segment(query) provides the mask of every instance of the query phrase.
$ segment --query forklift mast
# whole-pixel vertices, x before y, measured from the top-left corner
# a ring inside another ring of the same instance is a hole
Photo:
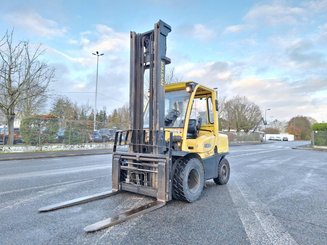
[[[130,129],[133,130],[133,135],[131,138],[131,143],[130,152],[139,153],[144,153],[144,148],[141,146],[144,145],[144,107],[145,71],[149,74],[148,94],[149,98],[148,104],[149,108],[149,122],[145,122],[149,125],[149,138],[147,144],[152,145],[150,152],[154,154],[161,154],[164,148],[164,122],[165,102],[164,98],[165,72],[165,65],[170,63],[170,59],[166,55],[166,39],[172,27],[160,20],[154,26],[154,30],[139,34],[132,31],[130,35],[131,38],[130,43],[131,48],[130,59],[130,103],[129,107],[130,111]]]

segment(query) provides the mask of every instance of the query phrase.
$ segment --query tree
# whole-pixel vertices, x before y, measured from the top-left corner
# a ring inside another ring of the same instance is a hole
[[[269,127],[267,128],[263,131],[267,134],[279,134],[280,132],[281,131],[277,128]]]
[[[79,109],[77,105],[72,102],[69,98],[65,97],[58,97],[54,102],[51,109],[51,113],[55,115],[59,118],[63,120],[63,121],[68,120],[77,120],[79,115]]]
[[[30,46],[28,41],[21,41],[15,44],[13,40],[13,31],[9,32],[7,31],[0,41],[0,110],[5,114],[7,122],[9,134],[8,143],[13,145],[14,135],[14,122],[18,108],[21,108],[28,104],[32,107],[46,95],[48,86],[54,77],[54,69],[51,69],[46,63],[39,61],[44,52],[39,45],[34,48]]]
[[[96,117],[96,121],[99,125],[97,126],[101,127],[105,127],[107,123],[107,117],[108,119],[107,114],[105,106],[103,109],[98,112],[97,111]]]
[[[272,128],[278,129],[279,131],[279,133],[284,132],[286,132],[287,126],[287,122],[285,121],[280,121],[276,119],[274,120],[269,123],[269,127]]]
[[[1,110],[0,111],[0,125],[4,123],[5,123],[6,119],[5,121],[5,116]]]
[[[20,131],[25,143],[32,145],[38,145],[46,143],[55,143],[58,130],[58,118],[53,115],[49,114],[47,115],[35,115],[30,117],[26,117],[22,120],[21,125]]]
[[[181,76],[178,76],[175,72],[175,68],[173,67],[168,69],[167,70],[165,76],[165,82],[168,84],[176,82],[179,82],[183,80]]]
[[[222,114],[223,119],[225,119],[226,126],[228,130],[235,129],[238,133],[241,129],[247,132],[256,126],[262,117],[261,111],[258,105],[250,101],[245,97],[237,96],[225,102],[224,106],[224,110]]]
[[[118,129],[128,129],[129,125],[129,109],[128,105],[125,105],[121,107],[113,110],[113,112],[109,115],[108,119],[110,128],[111,127],[114,127]]]
[[[311,131],[311,124],[308,118],[304,116],[298,116],[294,117],[288,122],[287,131],[289,134],[293,134],[294,135],[296,140],[308,140],[310,139]]]
[[[80,120],[88,120],[88,114],[89,116],[91,111],[92,113],[92,107],[88,104],[84,104],[86,105],[82,105],[79,107],[80,111],[79,116]],[[92,115],[93,117],[93,114]]]
[[[64,140],[63,138],[64,143],[73,144],[84,143],[89,141],[89,135],[93,129],[93,111],[90,115],[91,106],[87,105],[78,106],[77,104],[72,102],[69,98],[65,97],[58,97],[54,102],[51,109],[51,113],[59,118],[59,124],[64,133]]]
[[[225,128],[228,128],[228,122],[223,118],[223,114],[226,101],[226,97],[224,96],[222,97],[218,96],[218,109],[217,113],[218,111],[219,125],[219,129],[220,131]]]

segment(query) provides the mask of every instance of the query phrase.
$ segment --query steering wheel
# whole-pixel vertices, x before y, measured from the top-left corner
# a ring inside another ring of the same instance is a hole
[[[202,119],[203,118],[199,117],[198,120],[196,128],[197,126],[197,130],[200,130],[202,123]]]
[[[165,118],[165,126],[171,126],[175,123],[176,119],[180,116],[181,113],[177,110],[175,109],[171,109],[173,110],[170,110],[168,114]]]

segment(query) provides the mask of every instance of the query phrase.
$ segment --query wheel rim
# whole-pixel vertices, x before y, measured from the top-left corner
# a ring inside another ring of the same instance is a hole
[[[221,176],[224,178],[222,179],[226,179],[228,174],[228,169],[226,164],[225,163],[222,167],[221,172]]]
[[[196,169],[192,169],[189,174],[188,177],[188,187],[190,191],[194,193],[195,192],[197,191],[200,185],[200,176],[197,170]]]

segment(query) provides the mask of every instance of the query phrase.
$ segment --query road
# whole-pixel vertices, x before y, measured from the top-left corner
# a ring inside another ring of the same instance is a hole
[[[216,186],[212,181],[208,181],[201,199],[191,204],[175,201],[171,202],[163,208],[108,229],[91,234],[84,234],[83,227],[111,216],[116,213],[148,202],[150,199],[138,195],[125,193],[106,199],[48,213],[37,213],[38,208],[51,204],[78,197],[111,190],[111,155],[77,156],[72,157],[23,160],[0,161],[0,244],[155,244],[327,244],[327,152],[293,149],[291,148],[304,142],[278,142],[270,144],[239,146],[232,147],[228,157],[232,170],[231,179],[226,186]]]

